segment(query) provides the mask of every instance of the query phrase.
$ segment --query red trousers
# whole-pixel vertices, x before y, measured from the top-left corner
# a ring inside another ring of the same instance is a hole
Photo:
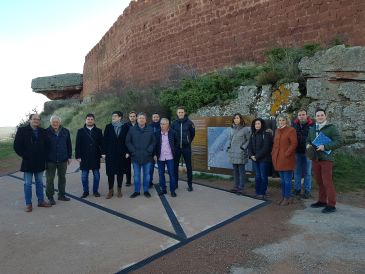
[[[333,183],[332,176],[333,162],[331,161],[313,161],[313,170],[314,178],[318,184],[319,186],[319,202],[325,203],[329,206],[333,206],[333,208],[336,204],[336,194],[335,187]]]

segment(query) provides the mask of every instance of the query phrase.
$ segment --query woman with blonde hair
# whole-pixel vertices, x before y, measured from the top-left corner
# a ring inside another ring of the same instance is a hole
[[[282,198],[278,204],[284,206],[289,205],[291,196],[291,191],[293,171],[295,168],[295,153],[297,145],[297,141],[296,130],[290,126],[290,121],[287,115],[283,114],[279,114],[276,120],[277,122],[277,128],[275,132],[273,148],[272,153],[272,160],[275,170],[279,172],[281,181]]]

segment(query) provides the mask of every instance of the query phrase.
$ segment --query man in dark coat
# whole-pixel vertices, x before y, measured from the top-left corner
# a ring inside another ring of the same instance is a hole
[[[86,198],[89,194],[89,189],[88,174],[91,169],[93,173],[93,193],[95,197],[100,197],[100,193],[98,192],[100,177],[100,164],[102,141],[103,137],[102,130],[96,127],[95,123],[95,119],[94,115],[90,113],[91,114],[87,114],[85,123],[84,127],[79,129],[77,133],[76,140],[75,155],[76,159],[80,162],[80,169],[82,173],[81,177],[83,186],[83,194],[80,198]]]
[[[127,124],[129,128],[133,127],[137,125],[137,113],[134,111],[130,111],[128,116],[129,122],[127,122]],[[130,186],[131,184],[131,158],[130,156],[127,160],[128,164],[126,171],[126,186]]]
[[[130,165],[128,161],[129,153],[125,143],[126,136],[130,127],[122,121],[123,113],[119,111],[114,111],[112,114],[112,123],[106,125],[104,132],[103,143],[103,153],[102,157],[105,158],[106,170],[107,178],[108,176],[109,191],[106,197],[109,200],[114,194],[114,186],[115,174],[117,177],[117,188],[118,192],[117,197],[122,198],[122,191],[123,174],[126,174],[127,166]]]
[[[48,198],[51,205],[55,205],[56,203],[53,197],[54,193],[54,179],[57,170],[58,182],[58,200],[64,201],[68,201],[71,199],[65,196],[66,174],[68,164],[70,164],[72,156],[72,148],[70,134],[69,130],[61,126],[61,117],[54,115],[50,119],[51,124],[47,130],[47,157],[46,180],[46,194]]]
[[[293,122],[293,126],[296,130],[297,134],[298,145],[296,151],[296,166],[294,174],[294,194],[298,197],[301,193],[301,180],[304,176],[304,191],[303,198],[308,199],[310,195],[312,183],[312,163],[310,159],[308,159],[305,153],[306,149],[306,142],[310,128],[314,126],[315,124],[311,118],[307,115],[307,111],[305,109],[301,109],[298,111],[297,118]]]
[[[155,131],[156,141],[156,152],[155,161],[156,159],[158,164],[159,178],[159,182],[161,190],[161,195],[165,194],[167,193],[166,189],[165,170],[166,165],[170,179],[170,191],[172,197],[176,197],[175,188],[176,188],[175,183],[176,183],[174,167],[174,157],[178,143],[177,133],[169,128],[169,120],[165,118],[162,118],[160,123],[161,125],[161,130],[156,132]]]
[[[131,155],[133,167],[134,175],[134,192],[129,198],[134,198],[140,195],[141,168],[143,171],[143,186],[144,194],[147,198],[152,197],[148,191],[150,178],[150,170],[152,163],[155,150],[155,146],[156,142],[154,134],[151,128],[146,126],[146,113],[139,113],[137,117],[137,121],[138,125],[129,129],[126,140],[126,144]]]
[[[32,179],[34,175],[36,189],[36,193],[38,200],[38,207],[48,207],[52,206],[44,201],[43,182],[43,172],[46,166],[46,130],[40,127],[40,116],[37,114],[31,114],[29,118],[29,125],[24,127],[20,127],[17,131],[14,142],[14,151],[22,158],[21,171],[24,172],[24,190],[26,207],[25,212],[32,212]]]
[[[156,111],[152,116],[152,121],[149,125],[154,133],[159,132],[161,131],[160,122],[160,116]],[[151,166],[150,174],[150,178],[149,187],[152,188],[153,186],[153,177],[155,166],[155,162],[154,160]]]
[[[178,119],[172,123],[171,127],[177,134],[179,143],[176,150],[175,161],[174,160],[175,165],[176,187],[178,189],[179,169],[179,164],[181,156],[183,156],[185,163],[187,171],[188,187],[189,192],[193,191],[192,182],[192,157],[191,144],[195,136],[195,127],[193,123],[189,118],[185,116],[185,112],[184,107],[179,107],[177,110]]]

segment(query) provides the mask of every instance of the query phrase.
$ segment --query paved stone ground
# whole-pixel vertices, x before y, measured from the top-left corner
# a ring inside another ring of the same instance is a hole
[[[338,212],[330,215],[324,215],[318,210],[307,207],[312,201],[298,201],[294,204],[287,207],[280,207],[273,203],[205,235],[187,243],[176,249],[141,266],[134,273],[278,273],[365,273],[365,192],[347,194],[339,196]],[[96,256],[89,248],[89,260],[97,260],[100,265],[113,265],[116,263],[109,260],[104,256]],[[54,265],[54,261],[44,260],[55,273],[65,273],[59,265]],[[270,199],[274,201],[279,197],[279,190],[270,186]],[[230,185],[226,182],[204,182],[213,185],[229,189]],[[95,273],[95,269],[88,267],[81,269],[80,273]],[[113,254],[113,243],[109,247],[105,244],[106,254]],[[114,237],[127,245],[128,238],[118,237],[117,232]],[[0,255],[0,261],[9,260],[9,257],[5,258]],[[30,269],[24,269],[28,274]],[[66,260],[63,264],[70,264]],[[2,233],[2,238],[7,237]],[[106,273],[112,273],[111,269]],[[79,258],[83,258],[82,253]]]

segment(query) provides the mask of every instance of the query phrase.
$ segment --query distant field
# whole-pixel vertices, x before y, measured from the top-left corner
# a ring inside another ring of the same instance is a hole
[[[13,127],[0,127],[0,141],[6,140],[10,139],[11,135],[15,132],[15,128]]]

